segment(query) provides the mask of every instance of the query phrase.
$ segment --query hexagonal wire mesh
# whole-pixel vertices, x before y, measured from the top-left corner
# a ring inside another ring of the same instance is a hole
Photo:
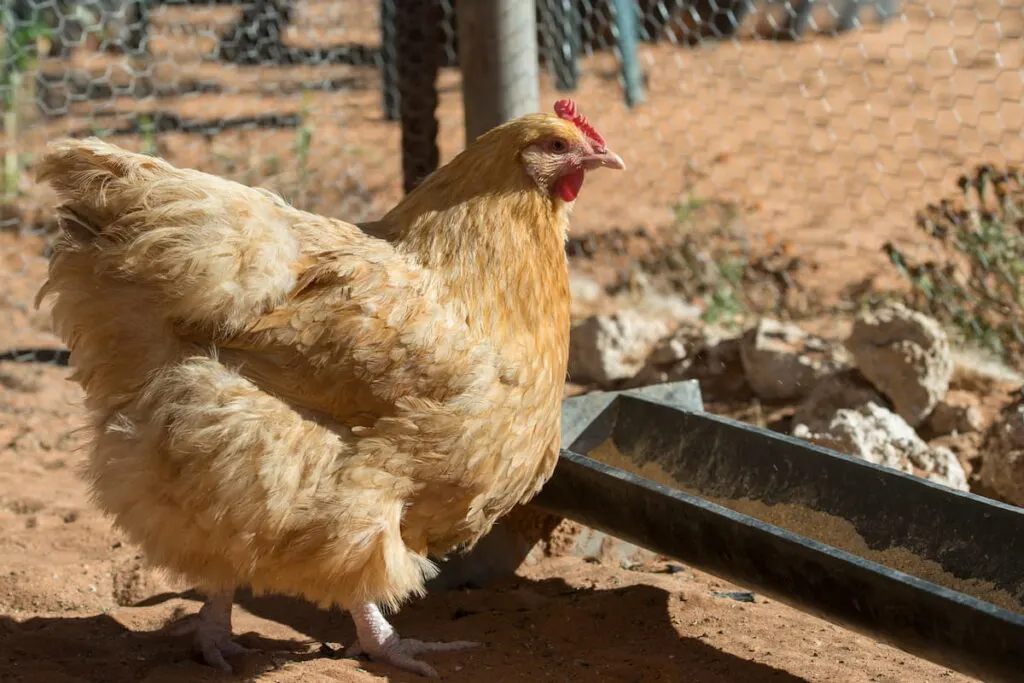
[[[982,162],[1002,167],[1021,158],[1024,11],[1017,0],[831,0],[776,2],[745,0],[537,0],[543,105],[570,91],[631,168],[617,177],[594,175],[573,216],[574,233],[593,235],[568,245],[580,267],[636,237],[645,243],[639,258],[617,263],[614,287],[635,283],[637,270],[713,307],[805,316],[855,305],[855,299],[902,281],[916,278],[919,304],[932,306],[952,232],[987,222],[986,215],[940,206],[919,223],[940,238],[917,229],[914,216],[928,204],[957,193],[957,178]],[[403,190],[399,116],[411,112],[405,156],[420,176],[463,146],[455,0],[368,3],[325,0],[13,0],[4,11],[2,212],[0,216],[0,349],[54,345],[41,315],[32,312],[32,296],[42,279],[47,241],[52,235],[51,194],[30,181],[33,159],[54,136],[95,134],[178,163],[276,190],[302,208],[355,221],[376,217],[400,199]],[[955,278],[947,285],[968,304],[986,301],[986,287]],[[1001,280],[1020,304],[1020,273],[1011,261]],[[1010,239],[1019,255],[1019,219],[1003,211]],[[408,102],[397,97],[403,58],[407,65]],[[1008,249],[998,242],[980,257],[983,263]],[[963,322],[964,311],[949,310],[948,319]],[[437,92],[425,76],[438,71]],[[403,52],[402,39],[419,41]],[[636,12],[621,22],[622,7]]]

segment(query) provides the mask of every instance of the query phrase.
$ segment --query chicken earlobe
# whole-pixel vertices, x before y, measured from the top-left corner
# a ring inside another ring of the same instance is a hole
[[[232,640],[231,616],[233,605],[233,590],[211,592],[197,614],[175,631],[176,635],[188,632],[194,633],[194,646],[206,664],[228,673],[234,673],[231,665],[226,661],[225,657],[249,653],[255,651],[238,644]]]
[[[417,660],[415,656],[427,653],[456,651],[476,647],[479,643],[469,641],[437,642],[428,642],[412,639],[402,639],[374,603],[362,603],[350,609],[356,628],[358,641],[346,649],[345,656],[354,657],[364,654],[376,661],[386,662],[407,671],[428,677],[437,677],[436,670],[424,662]]]

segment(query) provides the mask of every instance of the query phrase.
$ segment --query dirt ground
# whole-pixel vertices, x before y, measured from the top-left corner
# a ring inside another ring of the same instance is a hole
[[[1010,0],[904,2],[903,20],[834,37],[812,36],[795,45],[752,39],[693,48],[641,45],[641,59],[648,81],[648,102],[630,112],[622,101],[613,55],[603,52],[583,60],[581,87],[573,96],[630,169],[624,174],[593,174],[582,193],[572,221],[574,236],[643,227],[652,237],[682,230],[743,243],[756,253],[780,251],[800,261],[793,280],[820,309],[841,307],[854,292],[893,281],[880,246],[890,239],[907,248],[919,238],[911,229],[914,211],[950,192],[958,175],[979,162],[1012,163],[1024,157],[1024,87],[1017,71],[1024,66],[1024,5]],[[669,562],[634,570],[554,557],[520,572],[518,579],[484,589],[437,594],[407,606],[394,621],[403,634],[424,638],[480,640],[480,650],[429,657],[447,681],[687,681],[712,683],[786,681],[917,683],[972,680],[758,596],[750,604],[713,595],[741,589]],[[198,606],[194,596],[151,571],[92,506],[77,475],[76,428],[82,423],[78,392],[62,368],[0,362],[0,681],[40,683],[231,680],[192,661],[187,637],[170,634],[166,624]],[[232,12],[165,7],[154,11],[154,63],[125,68],[122,58],[78,53],[69,62],[80,71],[96,70],[122,85],[146,76],[158,90],[141,100],[125,95],[60,104],[68,115],[48,119],[26,108],[18,140],[0,139],[30,162],[49,138],[129,126],[135,113],[166,114],[211,127],[207,133],[113,134],[109,138],[129,148],[153,150],[175,163],[278,189],[304,208],[357,221],[378,216],[400,198],[399,130],[380,114],[379,78],[374,70],[349,66],[248,68],[203,61]],[[349,618],[286,599],[241,599],[234,626],[243,643],[265,651],[236,661],[245,679],[260,681],[419,681],[384,665],[329,657],[320,645],[347,643],[355,636]],[[26,180],[0,231],[0,349],[57,344],[31,300],[44,276],[52,197]],[[373,40],[362,13],[321,0],[304,3],[289,37],[295,44]],[[441,77],[440,142],[443,161],[464,145],[458,75],[447,69]],[[609,277],[629,266],[621,256],[601,254],[576,268]],[[715,396],[709,407],[753,420],[748,395]],[[239,124],[239,118],[272,115],[286,121],[273,128]],[[298,152],[303,127],[311,136],[304,165]],[[544,75],[542,103],[560,97]],[[842,329],[835,319],[820,319],[815,326]]]
[[[676,563],[660,562],[633,571],[571,558],[553,558],[521,571],[517,578],[482,589],[449,591],[409,604],[394,620],[401,633],[418,638],[480,641],[484,647],[466,652],[428,657],[445,680],[465,682],[565,681],[734,683],[861,682],[885,683],[964,682],[972,680],[759,596],[749,603],[714,595],[742,589]],[[137,550],[124,543],[88,500],[85,488],[75,472],[78,393],[61,368],[21,364],[0,367],[0,591],[0,680],[9,683],[174,683],[233,680],[194,661],[188,636],[172,634],[174,620],[199,608],[195,595],[146,568]],[[245,680],[285,683],[291,681],[415,681],[423,679],[371,662],[332,658],[328,652],[352,641],[355,632],[346,614],[324,612],[295,599],[239,597],[234,626],[241,643],[263,651],[232,660]]]

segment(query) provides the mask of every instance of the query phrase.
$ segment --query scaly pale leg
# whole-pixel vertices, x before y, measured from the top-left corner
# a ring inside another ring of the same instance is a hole
[[[194,634],[194,645],[207,665],[217,668],[229,674],[234,671],[225,658],[254,651],[236,643],[232,639],[231,617],[234,590],[211,592],[196,616],[188,627]]]
[[[436,677],[437,673],[431,666],[416,659],[417,655],[434,652],[448,652],[476,647],[478,643],[469,641],[441,642],[428,642],[412,639],[402,639],[374,603],[363,603],[349,609],[354,620],[358,638],[357,642],[346,649],[346,656],[352,657],[365,654],[375,661],[387,662],[402,669],[428,677]]]

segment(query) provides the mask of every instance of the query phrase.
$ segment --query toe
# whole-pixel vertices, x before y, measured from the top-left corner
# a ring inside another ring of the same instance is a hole
[[[228,640],[225,642],[220,644],[220,650],[223,655],[228,656],[242,655],[254,652],[252,648],[245,647],[232,640]]]
[[[390,652],[383,658],[390,663],[395,666],[405,670],[425,677],[432,678],[439,676],[435,669],[426,663],[418,660],[411,656],[402,652]]]
[[[197,649],[206,664],[227,673],[233,673],[233,668],[225,658],[254,652],[254,650],[241,645],[228,638],[208,637],[197,637],[195,643]]]
[[[456,651],[478,647],[480,643],[470,641],[436,642],[422,641],[414,639],[403,639],[401,642],[401,650],[406,654],[415,656],[421,654],[439,652],[449,652]]]
[[[233,668],[226,660],[220,648],[211,642],[204,642],[199,644],[200,652],[205,663],[226,673],[233,673]]]
[[[359,641],[356,641],[344,649],[344,657],[349,658],[357,658],[365,654],[368,654]]]

